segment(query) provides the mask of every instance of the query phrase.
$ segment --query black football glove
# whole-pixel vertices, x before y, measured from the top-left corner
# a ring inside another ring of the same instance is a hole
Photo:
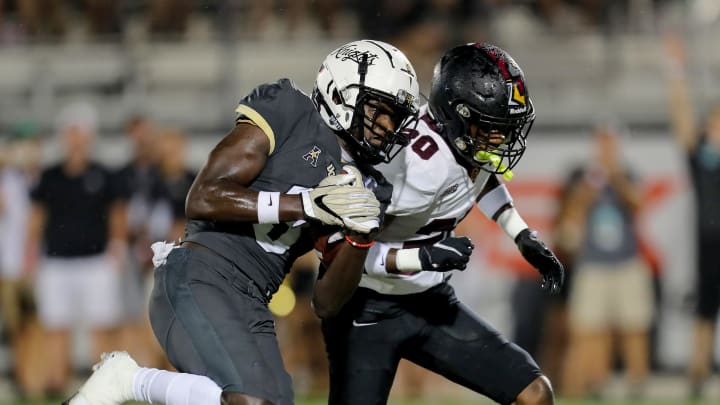
[[[466,267],[474,247],[470,239],[466,237],[450,237],[431,245],[419,248],[419,258],[423,270],[428,271],[436,271],[443,272],[453,270],[464,270]]]
[[[563,266],[550,249],[541,241],[537,239],[536,232],[529,229],[525,229],[518,234],[515,239],[515,243],[526,261],[536,268],[543,276],[541,287],[546,290],[552,295],[558,294],[563,286],[565,274]]]

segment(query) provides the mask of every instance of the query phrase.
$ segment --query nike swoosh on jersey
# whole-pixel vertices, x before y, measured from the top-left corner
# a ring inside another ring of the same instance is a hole
[[[359,327],[370,326],[378,324],[378,322],[361,323],[354,320],[351,324],[355,327]]]

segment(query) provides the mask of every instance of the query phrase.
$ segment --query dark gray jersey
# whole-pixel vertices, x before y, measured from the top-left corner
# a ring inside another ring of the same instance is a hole
[[[698,228],[702,235],[712,235],[720,238],[720,209],[717,202],[720,201],[720,151],[707,140],[707,136],[702,135],[698,144],[695,149],[690,152],[689,157],[690,161],[691,177],[695,189],[696,212]]]
[[[295,194],[313,187],[327,176],[340,170],[341,150],[335,135],[322,120],[309,97],[301,91],[287,78],[277,82],[259,86],[241,101],[236,111],[238,122],[249,121],[261,128],[270,139],[270,152],[265,167],[249,187],[254,190]],[[296,257],[312,249],[312,242],[306,225],[293,227],[293,223],[267,224],[237,223],[227,223],[193,220],[188,222],[186,240],[206,246],[235,264],[237,268],[258,283],[265,293],[272,293],[277,289]]]

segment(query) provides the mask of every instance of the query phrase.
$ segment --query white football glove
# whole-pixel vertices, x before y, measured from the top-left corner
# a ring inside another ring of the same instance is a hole
[[[316,188],[301,193],[303,208],[306,217],[317,220],[328,225],[340,226],[355,232],[366,234],[379,227],[380,205],[373,192],[364,187],[361,174],[356,168],[345,165],[344,169],[347,173],[329,176],[322,180]]]
[[[377,214],[368,216],[353,216],[343,217],[343,220],[345,228],[352,231],[363,234],[368,234],[378,229],[379,229],[380,223],[379,219],[380,211]],[[343,172],[354,176],[354,180],[351,184],[357,187],[361,187],[367,190],[365,186],[362,174],[357,167],[349,165],[343,166]],[[378,201],[378,210],[380,205]],[[375,195],[373,191],[373,198]]]

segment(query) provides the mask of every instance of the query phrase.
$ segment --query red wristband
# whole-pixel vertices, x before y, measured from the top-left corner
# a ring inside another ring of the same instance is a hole
[[[344,237],[346,241],[347,242],[354,247],[358,248],[362,248],[366,249],[371,247],[375,244],[375,240],[366,243],[362,243],[352,240],[349,236],[345,235],[345,237]]]

